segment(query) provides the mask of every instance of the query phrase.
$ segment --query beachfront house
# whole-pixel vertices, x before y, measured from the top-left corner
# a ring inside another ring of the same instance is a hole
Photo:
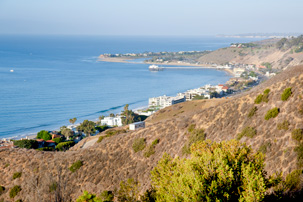
[[[149,98],[149,108],[154,107],[159,107],[161,109],[172,105],[175,104],[181,103],[186,101],[186,97],[185,96],[180,94],[175,97],[166,96],[166,95],[158,97]]]
[[[101,125],[105,125],[113,127],[116,126],[121,127],[119,126],[123,126],[122,122],[122,118],[124,117],[120,116],[117,116],[115,117],[105,117],[105,118],[101,120]]]
[[[145,128],[145,122],[143,121],[139,122],[137,122],[130,124],[129,125],[129,130],[136,130],[140,128]]]

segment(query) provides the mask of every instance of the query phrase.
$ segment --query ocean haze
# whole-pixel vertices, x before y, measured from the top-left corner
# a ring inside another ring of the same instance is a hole
[[[235,39],[208,37],[204,38],[164,37],[97,37],[55,36],[1,36],[0,41],[0,107],[0,137],[12,136],[34,132],[44,129],[51,130],[58,128],[63,125],[67,125],[70,118],[77,117],[79,122],[85,119],[97,119],[98,115],[120,112],[127,103],[132,108],[148,105],[148,97],[159,96],[164,94],[171,95],[207,84],[214,84],[223,83],[231,77],[223,71],[211,70],[169,70],[153,73],[148,71],[148,64],[115,63],[97,62],[98,55],[105,53],[120,53],[152,51],[179,51],[202,50],[212,50],[229,45],[230,43],[239,41],[246,42],[251,39]],[[15,72],[10,72],[11,68]]]
[[[303,33],[303,29],[300,25],[303,20],[303,16],[300,13],[303,6],[303,2],[299,0],[291,0],[287,1],[279,0],[257,0],[253,1],[233,0],[228,1],[222,0],[207,1],[195,0],[168,0],[164,1],[156,0],[152,1],[142,0],[132,0],[128,1],[120,0],[113,1],[97,0],[84,1],[76,0],[67,0],[63,1],[55,0],[50,1],[30,0],[25,1],[15,0],[2,0],[0,3],[0,34],[58,34],[81,35],[194,35],[198,36],[203,35],[228,34],[254,33],[293,32]]]

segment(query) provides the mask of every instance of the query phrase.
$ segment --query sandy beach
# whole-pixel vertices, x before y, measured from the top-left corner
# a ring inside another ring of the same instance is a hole
[[[231,75],[234,76],[234,72],[232,70],[228,69],[219,69],[215,66],[210,66],[206,64],[195,64],[180,62],[159,63],[156,62],[142,62],[145,64],[165,65],[175,66],[179,66],[184,68],[189,67],[194,67],[206,69],[215,69],[222,70],[227,72]],[[126,57],[109,57],[99,56],[98,59],[98,61],[110,62],[119,63],[130,63],[137,64],[138,62],[131,61],[134,59],[144,59],[142,58],[135,58],[131,59]]]

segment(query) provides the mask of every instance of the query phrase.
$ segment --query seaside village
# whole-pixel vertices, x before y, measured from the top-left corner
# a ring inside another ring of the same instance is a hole
[[[106,135],[110,135],[115,131],[110,128],[125,126],[121,131],[130,130],[137,130],[145,127],[145,119],[159,110],[172,105],[188,101],[202,99],[212,99],[225,97],[226,99],[233,94],[241,92],[259,84],[263,80],[276,74],[274,73],[269,73],[268,68],[265,66],[256,67],[255,65],[226,65],[224,66],[215,66],[219,69],[226,69],[234,75],[226,84],[210,85],[206,85],[199,88],[187,90],[186,92],[179,93],[175,96],[162,96],[149,98],[148,104],[148,108],[137,110],[136,111],[128,110],[128,105],[125,106],[123,111],[119,114],[111,114],[108,117],[100,116],[98,121],[95,122],[86,120],[81,123],[75,124],[78,119],[74,118],[69,120],[72,125],[60,127],[60,131],[48,131],[42,130],[34,137],[27,137],[20,140],[8,139],[3,138],[0,142],[0,149],[5,148],[15,148],[17,147],[31,149],[35,149],[43,151],[64,151],[75,145],[84,138],[96,135],[104,131]]]

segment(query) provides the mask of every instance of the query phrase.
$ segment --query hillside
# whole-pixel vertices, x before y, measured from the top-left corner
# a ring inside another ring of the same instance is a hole
[[[299,111],[303,100],[303,66],[296,66],[286,70],[276,76],[245,93],[228,99],[200,100],[178,104],[161,110],[146,120],[146,128],[135,131],[119,134],[104,139],[99,143],[97,142],[91,146],[81,148],[84,141],[96,140],[99,136],[91,137],[87,140],[85,139],[68,152],[44,152],[22,149],[12,149],[0,150],[0,184],[7,189],[0,197],[9,202],[9,189],[16,185],[20,185],[22,190],[14,199],[21,199],[25,201],[47,201],[54,200],[54,195],[50,188],[54,183],[58,185],[66,202],[70,199],[74,200],[86,190],[93,193],[99,193],[104,190],[113,190],[118,187],[121,180],[132,178],[139,180],[141,192],[149,188],[150,184],[149,178],[150,172],[165,151],[174,157],[182,155],[182,148],[188,139],[187,130],[191,124],[195,124],[197,128],[204,129],[206,133],[206,139],[217,141],[235,139],[240,132],[246,127],[253,127],[256,131],[254,138],[244,137],[239,141],[246,142],[256,151],[261,148],[266,155],[266,171],[271,174],[277,171],[283,171],[284,177],[297,168],[297,155],[294,149],[297,143],[290,137],[293,129],[303,129],[302,115]],[[136,138],[145,138],[147,146],[151,144],[154,140],[159,139],[159,143],[155,147],[155,153],[148,158],[144,157],[144,151],[134,152],[132,145]],[[254,104],[254,99],[266,89],[270,89],[267,103]],[[279,107],[279,113],[277,117],[266,121],[264,117],[267,111],[275,107]],[[287,101],[281,101],[281,95],[285,88],[291,88],[292,94]],[[69,167],[78,160],[83,161],[83,166],[75,172],[70,172]],[[278,130],[277,125],[285,120],[289,121],[289,130]],[[256,113],[249,119],[248,114],[254,106],[258,107]],[[13,173],[22,172],[22,177],[13,180]]]
[[[303,63],[303,52],[296,53],[294,50],[294,47],[288,47],[281,49],[277,48],[277,40],[265,40],[258,42],[253,42],[257,45],[254,47],[232,47],[222,48],[215,51],[209,53],[199,58],[198,61],[201,63],[209,63],[224,64],[229,63],[238,64],[236,63],[245,64],[253,64],[257,66],[262,65],[262,63],[270,63],[273,68],[280,69],[298,65]]]

